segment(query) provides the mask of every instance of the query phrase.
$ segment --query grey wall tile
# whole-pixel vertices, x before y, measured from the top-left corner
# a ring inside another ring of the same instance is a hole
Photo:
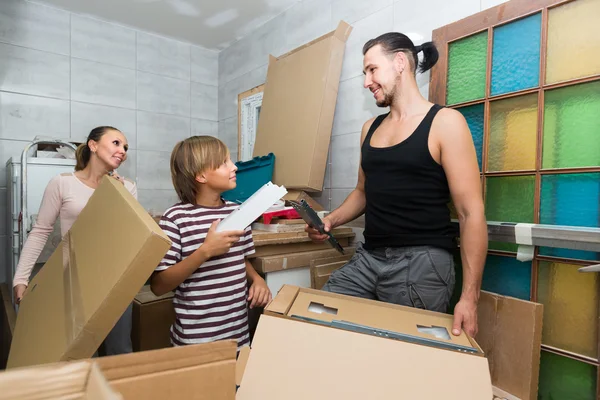
[[[335,210],[337,208],[345,201],[348,196],[354,189],[354,188],[350,189],[331,189],[331,211]]]
[[[73,14],[71,18],[71,40],[72,56],[75,57],[103,63],[132,69],[136,69],[136,62],[135,31],[121,26]]]
[[[218,110],[219,120],[230,118],[236,116],[238,112],[237,103],[239,94],[265,83],[268,66],[265,65],[227,83],[219,86],[218,101],[219,106]]]
[[[137,153],[137,180],[139,189],[163,189],[167,190],[173,188],[170,173],[170,157],[171,153],[167,151],[163,152],[154,151],[138,150]]]
[[[380,10],[388,6],[392,5],[393,0],[372,0],[368,2],[361,0],[332,0],[332,17],[336,24],[341,20],[351,24],[370,15],[371,14]]]
[[[138,111],[137,116],[138,148],[141,150],[166,151],[171,151],[176,143],[190,136],[190,118],[163,114],[150,113],[146,112]]]
[[[70,114],[70,106],[69,101],[3,92],[0,92],[0,138],[22,140],[33,140],[35,136],[40,135],[53,136],[63,138],[69,138],[70,126],[69,120]]]
[[[49,7],[20,0],[2,0],[0,11],[0,41],[34,49],[60,54],[69,55],[70,48],[69,35],[69,20],[70,16],[68,12]]]
[[[216,121],[218,121],[218,87],[216,86],[205,85],[200,83],[192,82],[191,85],[191,116],[195,118]]]
[[[137,148],[136,120],[136,114],[135,110],[98,105],[77,102],[73,101],[71,104],[71,137],[73,140],[84,141],[92,129],[99,126],[112,126],[120,130],[126,137],[130,148],[133,149]]]
[[[215,121],[212,121],[192,118],[191,123],[191,132],[190,136],[204,136],[202,135],[217,136],[218,134],[218,127],[219,123]]]
[[[377,107],[373,96],[371,92],[363,87],[364,79],[360,76],[340,83],[337,100],[332,133],[334,135],[350,133],[362,130],[363,124],[369,119],[377,115],[385,113],[388,109]]]
[[[329,210],[330,208],[330,200],[329,200],[331,193],[331,189],[323,189],[323,191],[322,192],[312,193],[308,194],[321,205],[325,210]]]
[[[173,189],[169,190],[152,190],[138,189],[138,200],[144,208],[154,215],[162,215],[166,209],[179,202],[176,192]]]
[[[218,71],[219,67],[218,64],[219,52],[208,50],[197,46],[191,46],[191,80],[200,83],[217,86],[218,84]]]
[[[70,61],[69,57],[0,43],[0,90],[35,95],[65,99],[69,99],[69,81]]]
[[[72,100],[103,105],[135,109],[135,95],[136,91],[135,82],[136,71],[124,68],[78,59],[72,59],[71,64],[72,71],[71,78],[71,96]]]
[[[191,46],[188,44],[142,32],[137,32],[137,68],[138,70],[185,80],[190,80],[190,64],[191,66],[190,50]]]
[[[137,71],[137,109],[145,111],[190,117],[190,94],[191,90],[189,81],[185,81]]]
[[[337,22],[332,23],[332,11],[331,0],[305,0],[297,3],[280,17],[285,19],[285,46],[283,50],[284,53],[290,51],[319,37],[335,29]],[[274,55],[279,57],[279,54]]]
[[[8,207],[7,196],[7,188],[0,188],[0,210],[4,212],[0,212],[0,239],[2,239],[8,234],[7,215],[6,211]]]
[[[504,3],[508,1],[506,0],[481,0],[481,11],[491,8]]]
[[[118,169],[118,174],[132,181],[137,183],[137,150],[132,150],[130,149],[127,153],[127,159],[121,165]],[[138,200],[139,198],[139,192],[138,194]]]
[[[7,187],[6,172],[6,162],[11,158],[20,160],[22,152],[29,141],[25,141],[7,140],[0,139],[0,187]]]
[[[229,149],[231,153],[238,153],[238,139],[237,122],[237,118],[229,118],[224,120],[219,121],[218,130],[218,138],[226,144]]]
[[[283,18],[277,17],[268,22],[250,34],[219,53],[219,84],[226,83],[251,71],[261,66],[268,64],[270,54],[277,56],[281,55],[285,46],[285,22]]]
[[[362,48],[367,41],[375,38],[381,34],[392,31],[393,27],[393,23],[394,11],[392,5],[353,24],[353,29],[347,41],[340,80],[343,81],[353,77],[362,76],[363,62]]]
[[[331,151],[332,167],[331,174],[332,188],[352,188],[356,187],[358,175],[358,171],[360,156],[360,132],[355,133],[340,135],[332,137]]]

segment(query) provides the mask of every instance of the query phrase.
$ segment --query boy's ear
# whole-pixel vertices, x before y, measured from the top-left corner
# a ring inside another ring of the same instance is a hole
[[[206,183],[206,176],[205,178],[204,174],[197,174],[195,180],[199,183],[204,184],[202,183]]]

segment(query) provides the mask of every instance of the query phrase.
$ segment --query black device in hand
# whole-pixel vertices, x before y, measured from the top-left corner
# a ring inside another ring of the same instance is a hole
[[[322,234],[329,236],[328,241],[331,245],[334,248],[342,254],[344,254],[344,250],[343,248],[330,232],[326,232],[324,228],[324,224],[321,219],[318,215],[303,198],[300,202],[289,200],[290,203],[306,223],[311,227],[318,230]]]

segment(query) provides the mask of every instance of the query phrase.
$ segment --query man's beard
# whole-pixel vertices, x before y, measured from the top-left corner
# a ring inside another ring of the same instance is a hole
[[[394,86],[394,89],[389,93],[384,93],[384,99],[380,101],[376,101],[376,105],[379,107],[386,108],[391,106],[395,99],[396,89]]]

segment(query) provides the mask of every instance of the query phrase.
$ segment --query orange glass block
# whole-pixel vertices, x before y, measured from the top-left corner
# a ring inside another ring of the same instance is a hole
[[[600,282],[597,273],[578,273],[579,266],[562,263],[540,262],[538,274],[538,302],[544,304],[543,334],[542,343],[554,347],[593,358],[598,356],[598,292],[600,288]]]
[[[546,83],[549,84],[577,78],[600,74],[600,17],[600,0],[577,0],[549,10],[548,15],[547,61],[546,70]]]
[[[535,169],[538,119],[538,95],[536,93],[490,102],[490,142],[488,148],[488,160],[487,171],[507,171]]]

